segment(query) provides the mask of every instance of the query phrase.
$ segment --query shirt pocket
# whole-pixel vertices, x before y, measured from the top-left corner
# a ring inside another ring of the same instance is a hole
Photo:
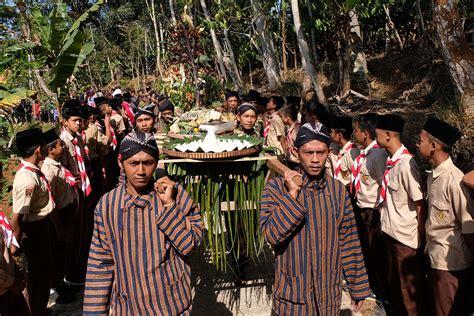
[[[307,292],[308,286],[305,284],[308,278],[301,274],[296,276],[290,276],[284,273],[281,273],[277,283],[275,283],[275,298],[280,301],[293,304],[306,304],[307,300]]]
[[[451,220],[452,214],[452,208],[450,204],[443,200],[435,197],[436,198],[430,198],[432,199],[431,206],[432,206],[430,214],[430,218],[431,218],[433,222],[435,222],[439,224],[447,225]]]

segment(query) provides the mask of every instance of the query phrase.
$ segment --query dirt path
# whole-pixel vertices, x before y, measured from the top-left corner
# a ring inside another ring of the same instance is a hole
[[[267,248],[261,262],[249,264],[246,271],[248,282],[246,287],[240,288],[235,286],[232,281],[232,276],[231,272],[223,273],[215,270],[202,253],[195,252],[191,257],[192,273],[193,301],[193,310],[192,315],[221,316],[237,315],[242,316],[267,316],[271,314],[271,293],[274,280],[273,255],[270,248]],[[56,297],[52,297],[50,301],[53,316],[77,316],[82,315],[82,302],[83,292],[77,294],[77,300],[71,304],[63,305],[55,305],[54,301]],[[350,308],[350,298],[347,292],[343,292],[343,296],[341,308],[341,315],[385,315],[382,308],[377,310],[375,301],[367,300],[362,313],[353,314]]]

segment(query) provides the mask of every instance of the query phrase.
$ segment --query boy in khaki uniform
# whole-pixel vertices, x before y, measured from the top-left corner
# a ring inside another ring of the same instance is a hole
[[[434,168],[428,177],[428,218],[426,222],[426,251],[430,259],[434,294],[436,315],[469,315],[470,300],[469,296],[473,278],[472,270],[474,249],[474,209],[473,200],[467,189],[462,183],[463,173],[453,163],[449,153],[452,146],[461,137],[461,133],[455,128],[444,122],[430,116],[419,135],[418,149],[420,156]]]
[[[271,147],[276,147],[279,151],[279,155],[283,155],[284,151],[281,140],[285,137],[285,126],[279,113],[277,112],[284,106],[284,100],[280,97],[276,96],[272,96],[268,102],[266,108],[267,113],[269,116],[268,120],[266,123],[264,130],[265,145]]]
[[[79,284],[84,283],[88,251],[87,238],[87,226],[89,199],[92,189],[90,178],[90,167],[88,155],[86,154],[85,145],[80,133],[82,126],[82,120],[83,112],[79,100],[69,100],[65,102],[62,111],[64,122],[64,128],[60,136],[65,149],[60,159],[60,164],[70,171],[75,179],[78,190],[78,198],[77,215],[74,220],[73,237],[73,254],[71,260],[71,265],[66,277],[67,281]]]
[[[54,266],[54,272],[52,278],[52,288],[59,288],[66,273],[71,256],[72,244],[70,239],[73,228],[73,221],[76,215],[77,209],[76,198],[77,200],[75,180],[71,172],[61,165],[59,161],[63,153],[63,143],[55,129],[51,129],[43,133],[43,138],[46,145],[42,146],[41,151],[42,156],[45,157],[41,169],[50,184],[51,189],[56,203],[55,209],[52,214],[56,215],[51,217],[55,231],[52,231],[52,247]]]
[[[424,280],[422,238],[424,234],[424,224],[426,217],[426,211],[418,168],[415,160],[410,152],[401,142],[400,137],[403,131],[405,121],[401,116],[391,114],[377,116],[376,126],[377,144],[388,152],[390,156],[387,161],[387,167],[382,180],[382,185],[380,196],[381,229],[385,234],[389,260],[388,264],[391,274],[389,275],[391,294],[397,315],[424,315],[425,306],[423,296],[424,292],[423,287]]]
[[[333,173],[334,177],[346,186],[349,186],[352,173],[352,167],[354,160],[360,155],[360,151],[350,139],[353,132],[352,121],[351,117],[340,115],[338,116],[333,116],[331,122],[331,131],[330,133],[331,141],[341,147],[337,155],[331,154],[334,158],[333,167]]]
[[[13,211],[11,223],[16,238],[20,243],[21,249],[28,256],[28,277],[27,290],[30,310],[32,315],[47,315],[46,311],[49,295],[51,281],[50,274],[51,265],[50,222],[49,216],[55,207],[54,199],[48,181],[37,165],[42,159],[40,148],[43,142],[41,130],[35,128],[16,133],[16,139],[17,149],[23,159],[14,179],[12,192],[13,204]],[[12,244],[11,251],[14,256],[18,255],[19,248]]]
[[[381,182],[385,169],[387,155],[385,151],[377,145],[375,129],[376,115],[371,113],[367,113],[359,116],[354,119],[354,139],[362,148],[360,154],[354,161],[352,168],[352,173],[350,186],[350,190],[355,200],[355,215],[364,256],[371,286],[376,295],[385,295],[384,291],[387,289],[387,275],[388,273],[386,265],[381,265],[379,261],[383,260],[386,253],[385,242],[380,227],[380,222],[379,203]]]

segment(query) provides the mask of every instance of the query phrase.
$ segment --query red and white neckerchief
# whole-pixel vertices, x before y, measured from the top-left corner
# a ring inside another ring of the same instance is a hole
[[[287,144],[292,146],[294,142],[294,137],[292,137],[292,135],[294,131],[299,129],[301,125],[301,123],[297,121],[298,122],[296,122],[290,126],[287,132],[286,141],[287,139]]]
[[[99,131],[100,132],[103,134],[105,134],[101,125],[99,122],[95,122],[94,124],[97,128]]]
[[[3,212],[0,212],[0,230],[3,236],[4,241],[7,248],[10,248],[11,244],[12,244],[18,248],[20,247],[18,242],[14,234],[13,229],[7,217]]]
[[[72,139],[73,146],[74,144],[76,162],[77,162],[81,179],[82,185],[82,190],[85,194],[87,197],[91,192],[91,186],[89,178],[87,174],[87,173],[84,160],[82,156],[80,146],[79,147],[77,138]]]
[[[113,150],[115,150],[117,146],[118,143],[117,140],[115,132],[112,126],[113,125],[109,125],[109,129],[111,133],[112,139],[112,146]],[[112,111],[112,115],[119,114],[115,111]]]
[[[74,187],[76,187],[76,183],[74,175],[66,168],[65,167],[61,165],[60,167],[64,175],[65,179],[69,186]]]
[[[342,157],[346,154],[350,152],[355,146],[352,142],[348,142],[339,152],[339,153],[337,156],[336,164],[334,172],[334,178],[338,178],[339,174],[341,173]]]
[[[403,156],[404,155],[408,155],[413,156],[408,150],[408,149],[403,146],[403,149],[398,158],[394,160],[391,158],[387,158],[386,169],[382,178],[382,184],[380,192],[379,203],[379,205],[381,205],[385,202],[388,184],[389,182],[389,173],[392,168],[400,161]]]
[[[49,183],[46,177],[41,171],[39,168],[30,166],[31,165],[27,165],[22,162],[20,166],[20,169],[24,169],[32,172],[36,174],[40,179],[42,183],[46,188],[48,192],[50,200],[51,200],[53,208],[54,208],[56,204],[55,203],[53,194]]]
[[[270,130],[271,120],[271,116],[269,116],[265,124],[263,134],[264,138],[266,139]]]
[[[352,167],[352,171],[350,187],[350,191],[355,195],[356,195],[360,188],[360,184],[361,180],[360,175],[361,170],[363,161],[371,149],[380,148],[376,142],[377,141],[373,141],[371,144],[361,151],[360,155],[356,158],[354,162]]]
[[[87,145],[87,137],[84,130],[83,132],[82,130],[81,135],[81,137],[83,141],[84,146],[84,150],[87,157],[89,157],[89,149]]]

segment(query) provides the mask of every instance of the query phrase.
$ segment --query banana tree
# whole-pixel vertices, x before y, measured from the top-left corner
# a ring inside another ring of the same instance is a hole
[[[83,62],[87,55],[93,51],[94,46],[91,40],[89,41],[83,27],[83,24],[93,12],[97,12],[104,1],[99,0],[78,18],[74,21],[68,16],[66,4],[61,1],[56,2],[55,6],[49,14],[45,14],[37,8],[28,13],[24,9],[22,12],[31,24],[29,39],[25,42],[8,47],[4,52],[12,54],[22,50],[27,50],[32,59],[37,61],[41,61],[42,65],[41,69],[46,70],[51,76],[47,85],[43,90],[57,102],[60,94],[65,92],[69,79]],[[49,89],[52,93],[45,91]]]

